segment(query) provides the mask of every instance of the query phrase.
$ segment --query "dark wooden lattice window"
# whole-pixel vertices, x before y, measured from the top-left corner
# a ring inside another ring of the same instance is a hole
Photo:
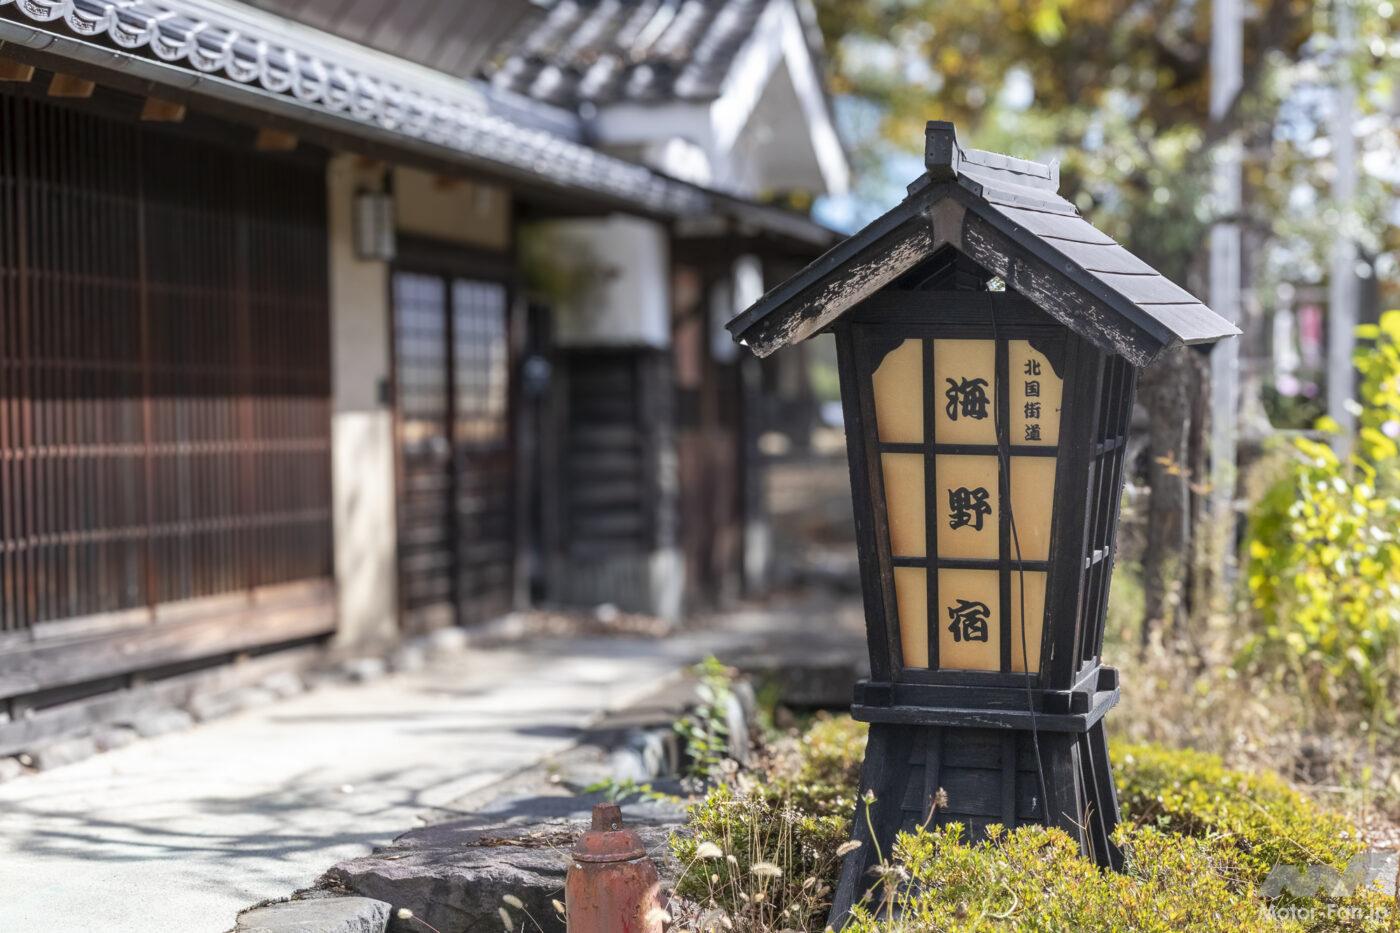
[[[331,572],[328,316],[324,182],[321,166],[266,158],[20,97],[0,96],[0,345],[0,630],[18,631],[49,620],[101,614],[327,575]]]
[[[509,299],[505,284],[495,281],[404,267],[393,275],[400,478],[399,531],[400,598],[406,627],[420,631],[440,625],[483,621],[510,609],[514,582],[514,473],[509,414]],[[432,249],[417,245],[423,269],[434,268]]]
[[[1085,566],[1088,573],[1085,602],[1086,629],[1081,646],[1082,661],[1094,661],[1103,643],[1103,628],[1107,608],[1108,586],[1113,564],[1115,531],[1123,482],[1123,473],[1129,425],[1133,404],[1135,380],[1131,365],[1121,358],[1105,356],[1101,358],[1099,376],[1100,399],[1097,410],[1091,468],[1092,493],[1090,500],[1094,505],[1086,542]]]

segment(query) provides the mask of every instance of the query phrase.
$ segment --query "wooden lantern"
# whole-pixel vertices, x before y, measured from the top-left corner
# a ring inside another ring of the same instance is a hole
[[[831,918],[837,929],[866,887],[876,851],[890,853],[894,834],[925,822],[960,822],[978,839],[990,824],[1060,826],[1103,866],[1120,864],[1111,836],[1119,815],[1101,719],[1119,697],[1117,671],[1099,660],[1137,370],[1171,347],[1210,344],[1239,331],[1081,218],[1075,206],[1058,195],[1058,167],[961,148],[951,123],[930,122],[926,134],[926,170],[901,204],[779,286],[727,325],[736,339],[762,357],[818,332],[834,332],[837,344],[872,675],[857,685],[853,714],[871,725],[861,789],[874,795],[869,822],[857,813],[855,837],[863,843],[844,863]],[[947,804],[931,808],[939,788]]]

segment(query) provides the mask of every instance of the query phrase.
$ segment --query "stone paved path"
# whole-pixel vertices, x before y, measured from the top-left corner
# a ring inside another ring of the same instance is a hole
[[[424,815],[569,746],[599,712],[639,697],[714,646],[714,637],[659,641],[604,639],[540,642],[524,648],[475,649],[423,672],[393,675],[364,685],[325,686],[303,695],[53,770],[0,784],[0,932],[220,933],[231,928],[237,910],[310,884],[335,861],[365,853],[422,823]]]

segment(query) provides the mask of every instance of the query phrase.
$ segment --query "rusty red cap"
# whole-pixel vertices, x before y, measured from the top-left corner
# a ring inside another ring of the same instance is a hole
[[[624,826],[619,805],[612,803],[598,803],[592,809],[592,828],[579,839],[573,851],[573,856],[577,861],[598,863],[624,861],[645,857],[646,853],[639,836],[636,832]]]

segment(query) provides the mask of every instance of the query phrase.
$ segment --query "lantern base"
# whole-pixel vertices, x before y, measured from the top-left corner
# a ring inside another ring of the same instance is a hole
[[[853,838],[862,843],[843,863],[829,919],[830,927],[840,931],[852,906],[865,896],[874,880],[871,870],[890,858],[896,834],[924,825],[963,824],[970,840],[984,839],[988,826],[1050,825],[1064,830],[1098,865],[1120,869],[1121,854],[1111,839],[1119,813],[1101,719],[1080,733],[872,722],[862,771],[861,795],[856,808]],[[941,788],[947,803],[934,808],[934,799]],[[964,716],[976,723],[979,712],[963,710]],[[865,804],[866,794],[874,794],[874,803]],[[1044,771],[1044,799],[1039,785]]]
[[[999,686],[968,686],[899,682],[859,681],[855,687],[852,714],[857,720],[874,723],[961,727],[976,726],[1025,731],[1085,733],[1121,699],[1116,668],[1097,666],[1076,690],[1060,690]]]

